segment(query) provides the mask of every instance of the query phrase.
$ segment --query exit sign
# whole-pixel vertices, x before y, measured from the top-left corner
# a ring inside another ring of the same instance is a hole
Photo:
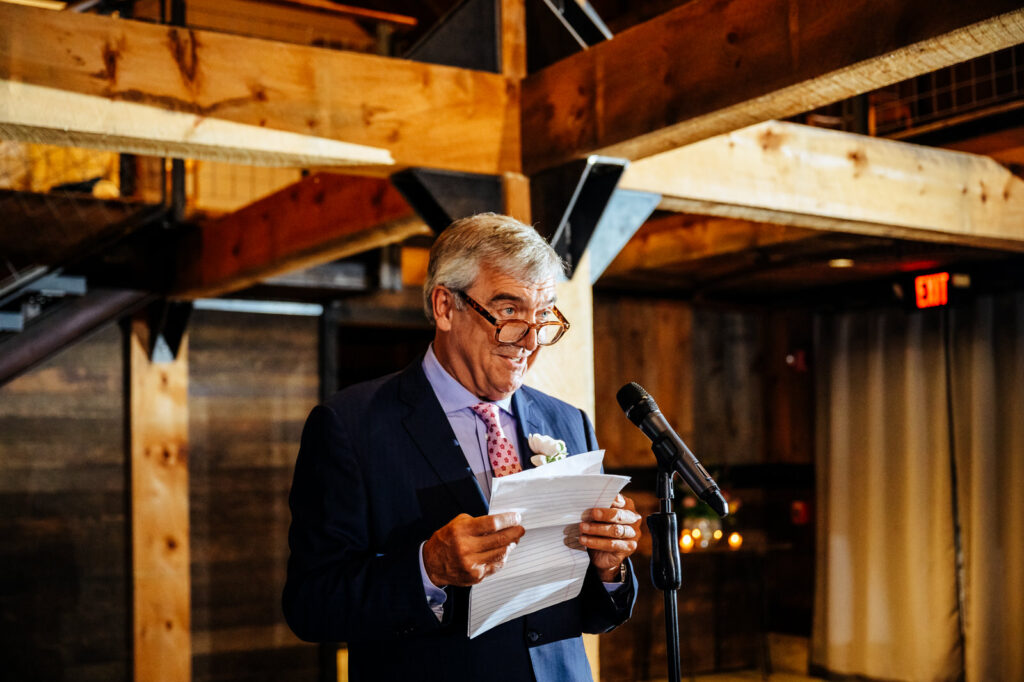
[[[950,276],[948,272],[938,272],[917,276],[914,281],[914,289],[916,306],[920,309],[948,305],[948,291]]]

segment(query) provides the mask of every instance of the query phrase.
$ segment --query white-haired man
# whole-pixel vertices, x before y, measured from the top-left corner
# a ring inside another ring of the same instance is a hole
[[[630,499],[619,496],[611,508],[590,510],[580,525],[580,540],[590,553],[590,567],[580,596],[505,623],[469,640],[466,626],[469,588],[500,568],[524,532],[515,514],[487,514],[491,478],[531,467],[526,434],[537,433],[564,440],[570,456],[597,448],[589,418],[580,410],[521,384],[542,346],[558,342],[570,324],[555,306],[555,284],[563,263],[534,229],[506,216],[483,214],[459,220],[440,235],[432,248],[424,292],[426,313],[435,325],[435,339],[423,358],[402,372],[345,389],[312,411],[304,430],[290,500],[293,517],[289,537],[291,553],[283,602],[286,618],[297,635],[309,641],[346,641],[352,680],[585,680],[591,678],[580,636],[582,632],[605,632],[628,619],[638,587],[628,558],[637,547],[641,521]]]

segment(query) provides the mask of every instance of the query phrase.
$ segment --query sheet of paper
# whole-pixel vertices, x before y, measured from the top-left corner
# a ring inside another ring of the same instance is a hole
[[[578,525],[587,509],[608,506],[630,478],[600,473],[604,450],[578,455],[515,474],[493,479],[489,514],[519,511],[526,533],[511,553],[504,567],[472,588],[470,594],[468,636],[472,638],[506,621],[573,598],[580,593],[589,561],[588,553],[580,543]]]

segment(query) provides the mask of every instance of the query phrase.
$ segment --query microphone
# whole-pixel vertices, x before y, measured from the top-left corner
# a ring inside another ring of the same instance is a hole
[[[728,504],[715,481],[672,428],[651,396],[638,383],[632,382],[623,386],[616,394],[617,401],[629,420],[633,422],[653,443],[652,448],[661,467],[669,471],[678,473],[698,497],[706,503],[722,518],[729,513]]]

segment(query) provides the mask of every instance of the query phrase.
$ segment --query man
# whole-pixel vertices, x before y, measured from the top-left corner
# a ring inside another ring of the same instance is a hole
[[[485,214],[456,221],[432,247],[424,291],[426,312],[436,326],[435,339],[423,358],[400,373],[345,389],[312,411],[304,429],[290,500],[293,518],[289,536],[291,554],[283,600],[285,617],[296,635],[308,641],[346,641],[349,649],[349,673],[352,680],[590,680],[580,633],[607,631],[629,618],[637,587],[628,557],[636,550],[640,519],[630,499],[619,496],[611,508],[588,510],[579,526],[580,540],[590,553],[590,566],[580,596],[500,625],[471,640],[466,636],[469,588],[500,569],[524,533],[515,513],[487,515],[491,477],[531,467],[527,435],[537,433],[563,440],[571,456],[597,448],[589,418],[580,410],[521,384],[541,346],[557,342],[569,325],[555,306],[555,282],[563,263],[534,229],[506,216]]]

